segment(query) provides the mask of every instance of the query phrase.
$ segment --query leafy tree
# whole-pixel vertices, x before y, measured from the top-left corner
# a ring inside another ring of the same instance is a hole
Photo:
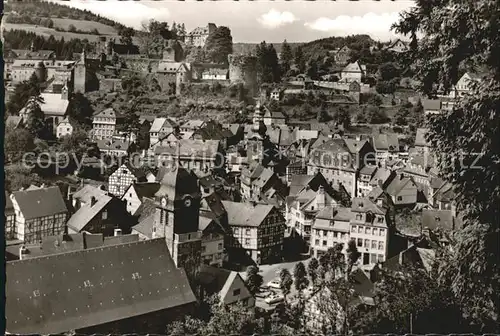
[[[70,101],[68,114],[71,121],[75,122],[80,127],[87,129],[91,128],[92,122],[92,116],[94,111],[90,102],[87,97],[81,93],[77,92],[71,97]]]
[[[411,265],[405,265],[396,270],[382,269],[377,270],[379,279],[375,284],[374,295],[375,306],[370,309],[360,309],[357,314],[360,318],[353,318],[353,331],[357,334],[362,334],[367,332],[386,333],[413,333],[417,334],[436,333],[454,333],[466,331],[468,327],[464,323],[459,307],[449,288],[442,286],[436,278],[436,274]]]
[[[69,153],[75,153],[77,156],[79,158],[86,154],[88,154],[91,148],[91,146],[88,139],[87,132],[82,129],[76,128],[70,135],[66,135],[60,139],[60,148],[62,152]]]
[[[371,94],[368,99],[367,102],[369,104],[377,106],[381,106],[383,102],[382,97],[380,95],[376,94]]]
[[[292,50],[290,46],[285,39],[282,44],[281,51],[281,63],[282,73],[285,74],[289,71],[292,64],[293,58],[293,54]]]
[[[176,321],[171,324],[167,327],[167,334],[170,335],[180,335],[178,336],[187,335],[201,334],[207,327],[205,321],[192,317],[188,315],[184,319],[183,321]]]
[[[162,53],[164,45],[166,39],[170,39],[173,37],[167,22],[160,22],[152,19],[148,22],[142,23],[142,30],[137,36],[139,40],[139,44],[141,52],[149,57],[159,56]]]
[[[307,288],[308,284],[309,286],[309,281],[307,277],[307,272],[305,266],[303,262],[299,262],[295,265],[294,270],[294,285],[296,289],[300,292]]]
[[[368,106],[367,109],[367,118],[369,123],[372,124],[378,124],[386,122],[388,120],[387,116],[383,110],[376,106]]]
[[[390,81],[378,81],[375,88],[376,88],[377,93],[384,94],[392,94],[396,91],[397,87],[396,82],[392,80]]]
[[[15,86],[14,91],[12,95],[9,99],[9,101],[6,105],[6,109],[9,115],[17,115],[26,105],[29,99],[34,96],[39,96],[41,92],[37,77],[33,74],[28,81],[24,81],[20,83]]]
[[[231,30],[227,27],[223,26],[218,26],[207,38],[205,45],[205,51],[208,57],[213,63],[219,63],[228,64],[228,55],[233,53],[233,43],[231,34]]]
[[[284,268],[280,271],[279,275],[280,281],[280,286],[282,290],[284,296],[286,301],[286,299],[287,295],[290,294],[292,283],[293,285],[293,279],[288,269]]]
[[[216,304],[213,315],[207,325],[205,334],[227,335],[230,334],[251,334],[257,332],[262,331],[263,327],[263,320],[255,318],[251,311],[250,311],[240,303],[230,305]]]
[[[500,41],[498,37],[498,15],[500,8],[498,1],[465,2],[451,0],[446,2],[435,2],[417,1],[415,7],[403,13],[401,19],[395,26],[396,32],[411,36],[410,50],[407,54],[424,93],[432,95],[436,86],[442,84],[445,91],[457,82],[463,69],[475,71],[485,70],[483,79],[472,86],[472,93],[459,101],[453,111],[432,117],[429,127],[428,139],[437,155],[437,161],[441,176],[453,184],[458,213],[464,216],[464,228],[459,231],[451,255],[450,261],[443,266],[441,281],[450,286],[463,308],[463,313],[477,323],[483,332],[498,330],[500,303],[498,296],[500,286],[498,250],[500,234],[499,224],[500,212],[500,173],[498,169],[500,126],[500,52]],[[464,153],[481,153],[480,160],[474,164],[481,169],[472,169],[469,165],[477,159],[476,155],[464,156]],[[459,166],[454,158],[463,158]],[[424,34],[422,38],[417,37],[417,31]]]
[[[255,266],[249,266],[246,271],[246,279],[245,281],[246,285],[252,294],[253,295],[254,295],[259,292],[259,290],[263,283],[263,278],[261,274],[259,274],[259,268]]]
[[[4,168],[5,174],[5,189],[11,192],[17,191],[22,188],[26,188],[33,184],[38,184],[41,182],[41,178],[36,174],[31,171],[32,170],[28,168],[23,164],[18,164],[14,165],[9,165]]]
[[[326,109],[326,104],[322,104],[317,114],[317,121],[320,122],[326,122],[332,119],[327,110]]]
[[[34,138],[32,134],[28,130],[24,129],[16,129],[10,125],[6,125],[4,141],[4,150],[7,157],[10,161],[15,162],[22,158],[22,155],[33,150],[35,146],[34,143]]]
[[[129,27],[121,27],[123,28],[119,29],[118,34],[120,37],[120,43],[128,45],[132,45],[133,43],[133,39],[132,39],[135,34],[135,30]]]
[[[310,277],[312,285],[316,285],[317,275],[319,264],[318,260],[317,259],[313,257],[310,261],[307,268],[309,277]]]
[[[394,124],[400,126],[404,126],[408,125],[410,113],[409,109],[403,106],[402,106],[394,116],[393,121]]]
[[[400,70],[395,63],[391,62],[386,62],[388,63],[384,63],[379,66],[378,71],[379,76],[382,81],[389,81],[401,75],[401,71]]]
[[[346,129],[350,126],[351,122],[351,117],[349,112],[345,107],[341,106],[339,106],[337,110],[334,112],[333,116],[333,120],[339,125],[341,125]]]
[[[68,27],[68,32],[73,32],[73,33],[77,32],[77,31],[76,27],[72,24],[71,23]]]

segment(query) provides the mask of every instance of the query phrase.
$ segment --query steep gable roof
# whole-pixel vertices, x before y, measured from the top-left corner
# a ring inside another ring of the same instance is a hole
[[[75,214],[73,214],[67,223],[68,228],[78,233],[85,228],[85,227],[99,212],[105,208],[108,203],[112,200],[112,197],[106,195],[102,195],[95,201],[97,201],[94,205],[90,204],[86,204],[79,209],[77,211]]]
[[[240,226],[257,227],[261,225],[264,220],[268,215],[275,207],[271,205],[241,203],[229,201],[222,201],[223,205],[227,212],[228,220],[229,225],[233,226]]]
[[[23,215],[26,220],[47,216],[65,213],[68,211],[67,207],[59,188],[57,187],[50,187],[48,188],[42,188],[22,191],[18,191],[13,193],[15,199],[18,204]]]
[[[196,300],[183,270],[176,268],[163,238],[71,252],[18,261],[8,262],[6,266],[7,280],[6,290],[9,294],[6,303],[7,332],[25,334],[53,334],[93,326],[196,302]]]

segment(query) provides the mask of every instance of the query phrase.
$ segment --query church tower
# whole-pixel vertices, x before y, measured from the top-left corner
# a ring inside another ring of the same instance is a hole
[[[175,166],[165,168],[167,171],[160,183],[160,187],[158,191],[155,195],[156,206],[153,229],[153,238],[164,237],[169,250],[176,265],[185,269],[188,275],[195,271],[199,268],[201,261],[201,233],[199,230],[199,216],[201,204],[201,194],[197,177],[176,163]]]
[[[80,56],[80,60],[76,62],[74,69],[74,92],[86,93],[86,63],[85,46]]]

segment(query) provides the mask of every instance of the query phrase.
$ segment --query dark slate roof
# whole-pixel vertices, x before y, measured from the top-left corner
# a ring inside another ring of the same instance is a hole
[[[196,301],[184,271],[176,268],[164,240],[163,238],[65,253],[7,263],[6,270],[8,281],[6,285],[7,298],[6,309],[7,331],[11,333],[24,334],[53,334],[97,325],[192,303]]]
[[[58,187],[51,187],[47,188],[42,188],[22,191],[18,191],[13,193],[16,200],[25,219],[30,219],[64,213],[68,211],[64,200]]]
[[[155,194],[158,190],[161,184],[157,183],[135,183],[133,186],[139,198],[142,200],[143,197],[152,198],[153,198]]]
[[[198,280],[204,287],[208,287],[212,289],[217,292],[220,292],[224,286],[228,278],[232,271],[221,268],[205,265],[201,265],[198,275]]]
[[[112,199],[113,198],[107,195],[103,195],[96,199],[97,202],[92,206],[90,202],[84,205],[73,214],[67,223],[68,228],[75,231],[77,233],[84,229],[87,224],[102,210],[109,204]]]

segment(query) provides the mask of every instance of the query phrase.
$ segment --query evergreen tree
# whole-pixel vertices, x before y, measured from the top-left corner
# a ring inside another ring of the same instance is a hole
[[[280,81],[281,72],[276,51],[272,44],[268,45],[264,40],[256,48],[256,53],[258,60],[258,72],[261,83],[271,83]]]
[[[290,46],[285,39],[282,45],[281,52],[281,62],[282,74],[286,74],[289,71],[293,61],[293,55],[292,50]]]
[[[301,46],[297,46],[295,50],[294,60],[297,67],[300,73],[303,73],[305,70],[306,66],[306,62],[304,54]]]
[[[27,104],[29,99],[34,96],[38,97],[40,94],[40,86],[37,78],[34,73],[28,81],[20,82],[22,83],[17,84],[11,97],[6,105],[6,109],[9,115],[17,115]]]
[[[286,299],[288,294],[290,294],[292,283],[293,285],[293,279],[288,269],[284,268],[280,271],[279,275],[280,281],[280,286],[286,301]]]
[[[303,262],[299,262],[295,265],[294,270],[294,285],[296,289],[300,292],[307,288],[308,284],[309,286],[309,281],[307,277],[307,274],[305,266]]]
[[[44,100],[39,96],[32,96],[28,101],[26,108],[27,119],[26,124],[26,129],[32,134],[40,138],[45,138],[46,132],[45,116],[43,112],[40,107],[40,103]]]

